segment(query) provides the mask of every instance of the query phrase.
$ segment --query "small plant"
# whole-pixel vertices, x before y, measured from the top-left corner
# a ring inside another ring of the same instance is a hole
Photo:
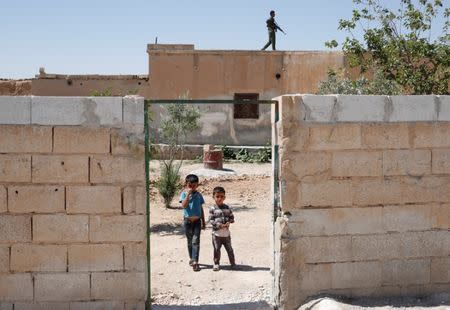
[[[179,165],[176,165],[172,162],[163,164],[161,173],[160,177],[155,185],[163,199],[165,207],[169,208],[172,200],[175,195],[182,187],[180,180],[179,169]]]
[[[109,87],[102,91],[100,91],[96,90],[92,92],[91,91],[91,96],[98,97],[108,97],[113,96],[112,93],[112,89],[113,88]]]
[[[223,154],[223,157],[225,160],[236,159],[236,155],[234,151],[232,149],[225,145],[221,145],[218,147],[222,150]]]

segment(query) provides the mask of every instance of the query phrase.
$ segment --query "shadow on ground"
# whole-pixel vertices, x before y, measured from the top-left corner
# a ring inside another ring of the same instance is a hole
[[[240,264],[233,268],[232,269],[230,265],[221,265],[220,268],[221,270],[234,271],[242,271],[246,272],[253,271],[268,271],[271,269],[268,267],[256,267],[248,265],[244,265]],[[213,265],[207,264],[199,264],[201,270],[206,269],[212,269],[213,267]]]
[[[184,231],[182,225],[178,223],[162,223],[160,224],[155,224],[151,226],[151,232],[159,234],[163,236],[166,235],[184,235]]]
[[[239,309],[254,310],[270,310],[274,309],[274,307],[265,302],[248,302],[244,303],[227,304],[213,305],[208,305],[188,306],[180,305],[182,306],[174,305],[158,305],[156,304],[152,305],[152,310],[211,310],[235,310]]]

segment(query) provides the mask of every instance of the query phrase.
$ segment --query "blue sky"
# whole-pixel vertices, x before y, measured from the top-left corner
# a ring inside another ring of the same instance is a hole
[[[353,7],[352,0],[228,0],[224,1],[206,0],[131,0],[127,1],[109,0],[32,0],[12,1],[0,0],[0,28],[2,32],[0,40],[0,78],[29,78],[38,73],[39,67],[44,66],[49,73],[84,74],[148,74],[146,44],[154,42],[156,35],[159,43],[193,43],[197,49],[260,49],[267,40],[265,21],[271,8],[277,11],[277,23],[287,31],[287,36],[279,34],[277,38],[277,50],[325,50],[324,42],[331,39],[343,40],[345,34],[336,30],[339,18],[349,18]]]

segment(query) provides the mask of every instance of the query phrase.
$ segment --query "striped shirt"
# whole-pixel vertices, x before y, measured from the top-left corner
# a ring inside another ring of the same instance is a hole
[[[213,229],[212,233],[216,236],[221,237],[226,237],[230,236],[230,232],[228,227],[219,228],[221,224],[234,223],[234,216],[231,208],[228,205],[224,204],[220,206],[215,205],[210,208],[209,213],[209,221]]]

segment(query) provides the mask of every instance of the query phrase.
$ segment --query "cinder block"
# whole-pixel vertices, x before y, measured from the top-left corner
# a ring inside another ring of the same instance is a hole
[[[432,95],[424,96],[403,96],[390,96],[392,104],[392,112],[390,115],[389,120],[392,122],[405,122],[428,121],[433,121],[437,120],[437,112],[435,106],[436,100],[436,96]]]
[[[13,303],[5,302],[1,302],[0,300],[0,310],[13,310],[14,303],[13,305]]]
[[[121,188],[116,186],[68,186],[66,194],[67,196],[66,200],[67,206],[67,213],[86,213],[90,214],[105,213],[121,213]]]
[[[91,157],[90,172],[90,182],[95,183],[139,183],[143,184],[145,181],[145,165],[143,159],[128,157],[94,156],[96,157]]]
[[[36,126],[28,126],[6,125],[0,125],[0,153],[50,153],[52,150],[52,127]]]
[[[145,150],[144,133],[139,133],[131,132],[125,129],[118,130],[111,131],[111,153],[114,155],[130,155],[137,158],[142,158],[145,154]]]
[[[0,182],[31,182],[31,155],[14,155],[0,154]]]
[[[119,301],[90,301],[88,302],[74,302],[70,303],[70,310],[124,310],[124,303]]]
[[[306,117],[305,120],[315,122],[322,122],[326,123],[335,121],[333,118],[333,108],[336,103],[336,96],[331,95],[329,96],[304,95],[303,95],[301,98],[301,102],[303,105],[304,113]]]
[[[313,150],[336,150],[359,149],[361,148],[361,128],[359,124],[343,124],[342,123],[335,125],[315,125],[310,127],[310,135],[309,148]]]
[[[0,213],[4,213],[7,212],[7,191],[5,187],[0,185]]]
[[[387,96],[342,95],[337,95],[337,120],[343,122],[380,122],[384,120],[385,110],[386,101],[389,100]]]
[[[306,263],[318,263],[341,262],[351,260],[351,236],[333,236],[331,237],[305,237],[295,240],[295,246],[299,254]]]
[[[139,214],[146,214],[146,194],[145,187],[139,187],[131,186],[124,188],[123,197],[123,212],[126,214],[134,213]]]
[[[308,290],[317,291],[329,289],[333,286],[331,285],[332,279],[332,264],[306,264],[303,269],[300,273],[301,277],[300,282],[300,288],[303,290]]]
[[[289,220],[290,229],[292,230],[292,238],[303,236],[318,236],[341,235],[364,234],[369,234],[384,233],[382,219],[382,207],[373,207],[371,208],[347,208],[325,209],[300,209],[292,210],[292,214]]]
[[[427,147],[441,148],[450,147],[450,122],[435,122],[433,123],[418,123],[414,125],[413,130],[413,144],[415,148],[429,148]]]
[[[302,124],[292,124],[288,126],[281,126],[277,123],[277,131],[278,135],[277,139],[280,143],[280,153],[286,152],[287,153],[304,151],[309,146],[310,136],[310,127]]]
[[[10,269],[9,270],[10,260],[10,250],[9,246],[2,246],[4,245],[0,246],[0,273],[8,273]]]
[[[54,153],[65,153],[74,154],[78,153],[97,154],[106,154],[110,152],[110,128],[98,128],[76,127],[57,127],[54,128]]]
[[[14,306],[14,310],[69,310],[70,308],[70,303],[68,302],[44,302],[40,303],[15,303]]]
[[[348,262],[344,263],[336,263],[331,265],[332,273],[332,288],[335,289],[357,288],[376,287],[380,287],[382,282],[382,274],[381,276],[382,267],[380,262]]]
[[[145,302],[141,301],[143,302],[127,302],[126,301],[124,310],[145,310]]]
[[[37,155],[33,157],[32,178],[34,183],[87,183],[88,181],[89,166],[88,162],[89,160],[87,156],[79,155]]]
[[[387,124],[364,124],[361,129],[362,133],[362,144],[363,148],[376,149],[392,149],[409,148],[409,135],[408,124],[404,123],[394,124]]]
[[[447,257],[443,258],[432,258],[431,261],[431,282],[434,283],[449,283],[450,281],[450,257]]]
[[[144,124],[144,97],[136,96],[124,96],[123,99],[123,122],[129,124]]]
[[[31,121],[33,124],[48,125],[73,125],[96,126],[103,125],[120,126],[122,122],[122,97],[43,97],[33,96],[31,104]]]
[[[450,148],[446,148],[448,149],[433,149],[432,152],[432,168],[433,174],[450,174]]]
[[[400,234],[385,233],[385,234],[374,235],[370,235],[352,236],[351,261],[371,260],[392,259],[400,257]]]
[[[31,274],[27,273],[28,274],[15,273],[17,274],[0,274],[0,300],[5,302],[10,301],[33,301],[33,286]]]
[[[395,204],[402,203],[405,199],[404,195],[406,186],[402,180],[396,179],[369,179],[365,180],[354,180],[353,185],[353,204],[361,206],[366,206],[388,204]]]
[[[31,124],[31,96],[0,96],[0,124]]]
[[[90,279],[89,274],[71,273],[62,273],[58,274],[35,274],[35,301],[75,301],[90,300]]]
[[[64,193],[64,186],[10,186],[8,189],[8,204],[9,212],[14,213],[51,213],[64,212],[64,206],[65,202]]]
[[[124,216],[119,215],[117,216],[91,216],[90,221],[90,242],[124,242],[143,241],[145,238],[146,225],[145,224],[145,216],[141,215],[130,215]]]
[[[382,264],[383,285],[400,285],[421,284],[425,284],[430,283],[430,259],[417,259],[413,260],[405,260],[383,261]]]
[[[404,181],[405,187],[403,195],[404,199],[402,200],[406,203],[415,203],[438,202],[450,202],[450,177],[446,176],[440,177],[430,176],[432,177],[412,178],[405,178]]]
[[[86,215],[74,215],[57,214],[53,215],[33,215],[33,241],[38,242],[88,242],[88,225],[89,217]]]
[[[395,206],[387,206],[383,208],[383,222],[385,231],[390,232],[419,231],[431,230],[433,227],[433,205],[397,205]]]
[[[383,174],[388,176],[399,175],[422,175],[431,173],[431,150],[388,150],[383,152]]]
[[[147,261],[146,252],[146,247],[145,243],[134,243],[132,244],[126,244],[124,247],[125,270],[130,271],[138,271],[145,272],[147,267],[146,263]]]
[[[442,230],[440,231],[412,232],[404,233],[400,234],[400,257],[407,258],[436,257],[450,256],[450,232]]]
[[[18,272],[48,271],[59,271],[66,272],[67,262],[67,247],[62,245],[47,245],[25,244],[14,244],[11,248],[11,271]]]
[[[339,177],[364,176],[382,176],[382,152],[351,151],[346,152],[334,152],[332,162],[332,175]]]
[[[302,206],[352,206],[352,184],[350,180],[329,180],[327,181],[312,183],[301,182],[301,190],[300,197]]]
[[[281,181],[280,192],[280,201],[282,208],[285,212],[287,212],[297,207],[300,207],[300,189],[301,183],[296,181],[287,181],[283,180]]]
[[[433,226],[434,229],[445,229],[449,230],[450,228],[450,204],[438,204],[433,206],[432,210]]]
[[[446,95],[442,96],[438,96],[440,104],[440,106],[438,118],[439,121],[450,121],[450,96],[444,96]]]
[[[331,153],[325,152],[302,152],[298,153],[291,153],[287,159],[282,155],[281,164],[281,171],[280,178],[286,180],[300,180],[306,176],[314,176],[324,174],[330,171],[331,165]]]
[[[91,244],[87,245],[70,245],[68,250],[69,258],[69,272],[88,271],[116,271],[123,270],[123,247],[119,244]]]
[[[145,299],[146,290],[145,277],[145,273],[93,273],[91,281],[92,281],[91,297],[95,299],[131,300],[141,300]]]
[[[0,243],[6,243],[27,242],[31,241],[31,217],[29,216],[0,215]]]

